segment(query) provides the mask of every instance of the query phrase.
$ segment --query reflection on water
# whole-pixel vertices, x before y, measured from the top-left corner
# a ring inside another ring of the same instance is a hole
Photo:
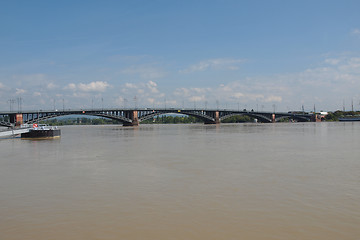
[[[196,124],[192,125],[144,125],[134,128],[115,126],[80,126],[62,127],[62,139],[46,141],[24,141],[20,139],[8,139],[0,141],[1,158],[0,163],[0,239],[219,239],[357,239],[360,235],[360,148],[360,123],[295,123],[289,124],[225,124],[216,126]]]

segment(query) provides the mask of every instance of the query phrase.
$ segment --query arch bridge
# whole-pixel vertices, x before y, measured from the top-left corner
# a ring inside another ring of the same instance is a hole
[[[120,122],[125,126],[137,126],[141,122],[145,120],[154,118],[160,115],[173,114],[181,114],[195,117],[201,120],[206,124],[218,124],[222,121],[230,117],[237,116],[247,116],[258,119],[258,121],[270,123],[273,122],[277,122],[285,118],[292,119],[299,122],[320,121],[319,116],[315,114],[284,112],[268,112],[227,110],[209,109],[191,109],[159,108],[149,109],[151,108],[138,108],[134,109],[87,109],[75,110],[53,111],[24,111],[20,113],[18,112],[0,112],[0,126],[9,127],[14,127],[19,126],[22,124],[29,124],[62,116],[73,115],[96,116],[115,120]]]

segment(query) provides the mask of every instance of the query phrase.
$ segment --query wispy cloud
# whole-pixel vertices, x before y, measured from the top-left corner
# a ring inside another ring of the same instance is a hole
[[[360,36],[360,29],[356,28],[357,29],[353,29],[351,32],[352,35]]]
[[[181,73],[190,73],[200,71],[205,71],[210,69],[223,70],[237,70],[240,68],[240,64],[244,63],[245,61],[246,60],[242,59],[222,58],[217,58],[219,59],[210,59],[202,61],[187,68],[179,71]]]
[[[281,96],[277,96],[271,95],[264,99],[264,100],[266,103],[271,102],[280,102],[278,103],[282,102],[282,98]]]
[[[136,101],[141,104],[144,105],[149,104],[153,105],[153,104],[162,102],[165,95],[163,92],[162,94],[158,88],[158,84],[154,81],[150,80],[146,82],[132,83],[125,83],[121,88],[121,92],[122,96],[118,98],[117,103],[120,104],[124,104],[124,101],[128,99],[134,99],[136,96]]]
[[[319,67],[309,68],[299,72],[242,78],[231,82],[225,82],[216,87],[208,88],[177,88],[174,93],[175,98],[181,98],[188,102],[193,101],[200,101],[207,102],[214,106],[215,100],[219,101],[221,106],[225,105],[234,107],[236,103],[244,106],[265,105],[269,111],[270,104],[276,104],[278,108],[286,111],[287,107],[291,109],[298,109],[304,103],[308,106],[313,106],[315,102],[325,107],[332,106],[335,108],[337,102],[342,102],[342,98],[351,97],[360,98],[360,94],[356,92],[360,87],[360,57],[343,56],[339,57],[329,57],[323,60]]]
[[[327,64],[334,65],[336,65],[341,62],[341,59],[329,58],[327,60],[326,58],[324,62]]]
[[[9,76],[10,82],[3,76],[0,80],[0,93],[4,100],[17,95],[26,99],[26,104],[36,106],[43,101],[46,108],[55,98],[58,102],[65,98],[77,107],[88,106],[92,97],[98,106],[104,97],[104,105],[111,104],[118,106],[135,106],[135,101],[138,106],[168,106],[177,107],[182,106],[189,107],[195,105],[213,107],[219,102],[220,107],[236,108],[239,106],[248,108],[264,105],[266,110],[270,109],[272,104],[277,104],[277,110],[299,109],[303,103],[308,106],[320,103],[324,105],[324,109],[336,109],[338,103],[342,104],[344,98],[353,98],[357,103],[360,99],[359,88],[360,90],[360,56],[348,53],[335,56],[327,55],[318,63],[317,67],[313,67],[297,72],[268,75],[264,74],[250,77],[236,77],[236,72],[227,75],[227,72],[222,72],[224,81],[214,86],[214,79],[219,80],[209,75],[209,85],[203,82],[196,82],[196,77],[190,85],[180,82],[188,76],[177,72],[170,75],[169,81],[176,80],[177,88],[172,87],[172,83],[161,84],[163,83],[154,79],[147,79],[139,82],[143,78],[139,75],[146,70],[134,67],[130,69],[129,74],[133,74],[138,76],[126,76],[130,79],[121,82],[112,80],[87,82],[83,81],[69,83],[64,87],[59,87],[58,83],[50,76],[43,74],[15,75]],[[211,59],[192,65],[181,73],[187,73],[217,69],[237,69],[245,60],[237,59]],[[6,100],[1,104],[6,108]]]
[[[122,74],[130,75],[134,75],[138,76],[143,79],[157,79],[162,78],[167,74],[163,70],[156,67],[144,65],[139,65],[141,66],[131,66],[121,71]]]
[[[131,64],[138,63],[136,64],[146,61],[153,61],[153,57],[148,55],[113,55],[108,57],[108,60],[112,62],[130,63]]]
[[[261,83],[256,79],[251,79],[252,84],[244,84],[241,80],[232,82],[225,84],[221,84],[217,87],[213,88],[179,88],[175,90],[174,95],[182,98],[189,102],[206,102],[210,105],[214,106],[215,100],[221,104],[227,103],[231,104],[228,107],[232,104],[239,103],[247,104],[246,103],[259,101],[264,103],[275,102],[279,103],[282,102],[283,98],[280,93],[276,93],[273,89],[267,87],[267,83]],[[276,90],[280,90],[277,87]]]
[[[208,100],[213,94],[213,89],[209,88],[177,88],[174,92],[173,94],[178,98],[180,98],[183,100],[181,101],[185,100],[188,102],[194,103],[195,102],[204,102]]]
[[[39,89],[40,88],[55,89],[56,87],[53,80],[48,75],[41,73],[37,73],[35,74],[31,74],[15,75],[11,76],[12,82],[16,84],[17,86],[21,86],[21,88],[28,88],[35,87]]]

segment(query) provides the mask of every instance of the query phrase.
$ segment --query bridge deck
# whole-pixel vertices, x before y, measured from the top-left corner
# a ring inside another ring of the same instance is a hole
[[[238,115],[243,115],[258,119],[262,122],[277,122],[284,118],[289,118],[294,119],[297,121],[318,121],[316,114],[301,113],[293,112],[271,112],[247,111],[245,108],[243,111],[237,110],[230,110],[224,109],[220,110],[208,109],[188,109],[166,108],[155,109],[145,108],[146,109],[139,108],[134,109],[90,109],[55,111],[24,111],[21,113],[14,113],[0,112],[0,121],[0,125],[9,127],[10,126],[18,126],[24,123],[29,124],[62,116],[71,115],[83,115],[103,117],[115,120],[121,122],[126,126],[136,126],[143,121],[164,114],[182,114],[195,117],[202,120],[206,124],[218,124],[227,118]],[[4,119],[8,119],[10,122],[1,122]]]

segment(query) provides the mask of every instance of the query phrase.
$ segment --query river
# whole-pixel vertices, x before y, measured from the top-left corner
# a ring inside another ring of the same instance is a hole
[[[103,126],[61,126],[62,134],[60,139],[42,140],[0,139],[1,158],[0,163],[0,240],[31,240],[35,239],[68,240],[90,239],[113,240],[117,239],[136,240],[232,239],[267,240],[311,239],[322,240],[356,240],[360,238],[360,122],[346,123],[330,123],[223,124],[217,125],[190,124],[186,125],[143,125],[134,128],[111,125]]]

